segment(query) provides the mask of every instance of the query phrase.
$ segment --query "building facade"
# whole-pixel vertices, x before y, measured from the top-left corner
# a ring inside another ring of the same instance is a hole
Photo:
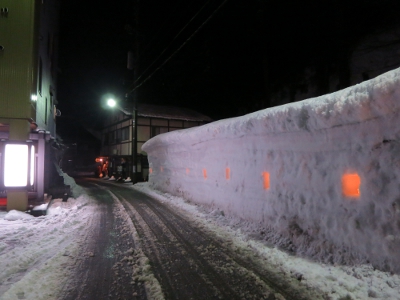
[[[49,157],[50,143],[54,140],[56,133],[56,116],[60,113],[56,107],[57,103],[56,90],[57,53],[59,0],[50,0],[46,1],[38,0],[0,0],[0,7],[0,174],[0,199],[2,204],[6,203],[8,210],[14,209],[25,210],[28,206],[28,199],[43,200],[45,190],[50,172],[47,169],[46,157]]]
[[[102,138],[101,157],[97,160],[107,164],[107,174],[109,177],[113,176],[116,178],[121,177],[125,179],[128,177],[134,182],[148,179],[149,169],[146,153],[141,148],[144,143],[151,138],[159,134],[182,129],[198,126],[211,122],[212,119],[204,115],[189,109],[166,106],[139,104],[137,110],[135,123],[131,109],[126,109],[116,108],[111,111],[106,119],[104,127],[102,131]]]

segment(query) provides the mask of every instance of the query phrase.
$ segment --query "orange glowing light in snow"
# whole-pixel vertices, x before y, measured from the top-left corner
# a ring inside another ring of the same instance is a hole
[[[205,169],[203,169],[203,176],[206,180],[207,178],[207,170]]]
[[[189,168],[186,168],[186,173],[188,176],[190,171]]]
[[[153,171],[152,168],[149,168],[149,172],[151,175]]]
[[[230,178],[230,168],[226,168],[226,173],[225,171],[226,175],[225,173],[226,176],[226,179],[229,180]]]
[[[264,172],[262,173],[263,179],[263,188],[265,189],[269,189],[270,187],[270,174],[268,172]]]
[[[342,191],[344,196],[349,197],[359,197],[360,195],[360,188],[361,180],[358,174],[357,173],[354,173],[350,174],[344,174],[342,177]]]

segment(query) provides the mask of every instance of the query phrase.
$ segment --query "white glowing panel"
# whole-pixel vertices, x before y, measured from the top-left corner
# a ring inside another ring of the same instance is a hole
[[[34,183],[35,166],[35,148],[33,145],[31,148],[31,153],[30,170],[30,185],[33,185]]]
[[[4,177],[4,185],[7,187],[20,187],[27,186],[28,170],[28,145],[8,144],[5,147],[5,154]]]
[[[107,104],[108,106],[112,107],[116,106],[116,101],[113,99],[108,99]]]

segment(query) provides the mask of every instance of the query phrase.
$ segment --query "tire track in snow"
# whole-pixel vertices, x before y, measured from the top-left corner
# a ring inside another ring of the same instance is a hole
[[[251,262],[242,259],[233,253],[214,237],[204,233],[192,223],[160,203],[136,191],[113,185],[117,188],[112,188],[113,192],[120,198],[144,242],[146,255],[150,259],[155,275],[162,285],[168,299],[199,299],[212,298],[235,299],[282,299],[282,295],[286,299],[311,299],[308,297],[302,297],[298,291],[294,290],[278,278],[269,279],[267,274],[259,271],[256,266],[251,266]]]
[[[91,216],[90,221],[83,232],[80,254],[80,258],[76,260],[74,276],[66,280],[62,293],[58,297],[58,299],[70,300],[83,299],[147,299],[143,284],[132,280],[133,274],[133,268],[129,260],[125,260],[127,256],[132,255],[132,247],[134,247],[133,237],[131,236],[124,219],[118,214],[118,210],[113,198],[106,189],[101,189],[91,182],[81,180],[77,181],[86,188],[89,195],[96,200],[96,208]]]
[[[164,292],[167,299],[196,299],[196,296],[201,294],[205,298],[210,299],[222,296],[223,298],[232,297],[233,293],[220,292],[211,281],[206,282],[204,272],[192,271],[195,266],[193,258],[188,258],[182,254],[183,250],[178,239],[170,232],[168,227],[154,217],[154,214],[141,204],[133,205],[123,198],[122,203],[130,216],[140,236],[145,247],[146,256],[150,259],[155,275],[163,287]]]

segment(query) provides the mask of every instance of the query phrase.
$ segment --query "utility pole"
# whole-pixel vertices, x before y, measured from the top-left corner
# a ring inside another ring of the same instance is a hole
[[[134,8],[134,18],[135,22],[133,31],[132,48],[128,53],[128,61],[127,66],[128,70],[133,71],[133,83],[130,89],[131,89],[126,95],[128,103],[132,103],[132,124],[131,133],[132,149],[131,147],[132,155],[132,174],[131,179],[134,185],[138,180],[138,165],[137,140],[137,120],[138,96],[137,83],[136,81],[139,75],[139,36],[138,32],[139,22],[139,10],[140,0],[136,0]]]

